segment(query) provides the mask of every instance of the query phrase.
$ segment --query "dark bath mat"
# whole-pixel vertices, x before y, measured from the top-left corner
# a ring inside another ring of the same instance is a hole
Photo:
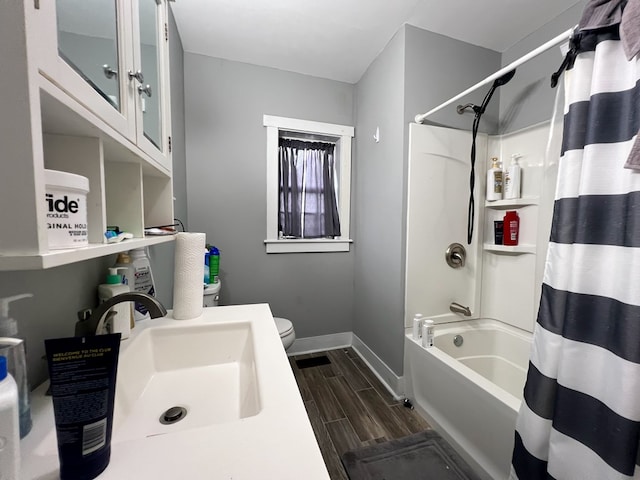
[[[442,437],[433,430],[429,430],[414,435],[346,452],[342,456],[342,462],[350,480],[416,480],[420,479],[447,480],[478,480],[479,478],[464,461]]]
[[[323,354],[323,356],[314,357],[298,360],[296,360],[296,364],[299,369],[301,369],[318,366],[323,365],[331,364],[331,362],[327,356]]]

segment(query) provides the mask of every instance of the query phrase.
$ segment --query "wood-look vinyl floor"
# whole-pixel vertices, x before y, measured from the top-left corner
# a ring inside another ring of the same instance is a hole
[[[348,450],[406,436],[429,429],[428,423],[415,411],[405,408],[401,402],[396,401],[356,353],[349,348],[289,357],[290,362],[326,465],[332,480],[348,480],[339,457]],[[331,363],[327,365],[321,365],[299,369],[296,364],[297,360],[326,355]]]

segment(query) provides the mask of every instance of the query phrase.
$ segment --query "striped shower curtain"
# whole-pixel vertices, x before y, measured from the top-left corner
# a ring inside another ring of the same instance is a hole
[[[636,61],[625,58],[617,27],[578,35],[578,53],[573,66],[565,74],[565,109],[563,142],[552,227],[541,298],[523,401],[517,422],[510,478],[522,480],[535,479],[598,480],[640,478],[639,456],[640,414],[640,172],[624,168],[640,125],[640,69]]]

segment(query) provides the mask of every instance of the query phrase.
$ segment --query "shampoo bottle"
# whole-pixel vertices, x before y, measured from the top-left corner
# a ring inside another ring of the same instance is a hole
[[[434,344],[434,321],[430,319],[423,320],[422,333],[422,346],[426,348],[431,348]]]
[[[423,318],[422,314],[419,313],[415,314],[415,315],[413,319],[412,328],[412,336],[414,340],[419,341],[422,336],[422,328]]]
[[[487,177],[487,193],[486,197],[488,201],[492,201],[501,200],[503,195],[503,172],[499,164],[497,157],[492,157],[492,167],[488,170]]]
[[[155,297],[155,287],[153,277],[149,260],[147,256],[145,248],[144,248],[134,249],[129,252],[133,266],[133,282],[130,282],[131,291],[146,293]],[[135,303],[135,307],[134,316],[135,322],[150,318],[150,316],[145,306],[140,303]]]
[[[505,199],[518,199],[521,195],[521,168],[518,163],[519,154],[513,154],[511,157],[511,164],[505,172],[504,181],[504,193]]]
[[[516,211],[507,211],[504,217],[503,222],[503,227],[504,231],[503,236],[503,245],[515,246],[518,245],[519,235],[519,217]]]
[[[19,423],[18,390],[16,383],[10,374],[8,373],[6,357],[0,355],[0,446],[0,475],[3,480],[18,480],[20,475],[20,446]]]
[[[131,331],[131,312],[129,302],[122,302],[112,307],[110,311],[115,314],[108,314],[105,320],[106,329],[95,333],[120,333],[122,340],[129,338]],[[109,268],[106,283],[98,286],[98,295],[101,303],[117,295],[131,291],[130,287],[122,283],[122,276],[118,274],[118,271],[128,269],[119,267],[117,268]]]
[[[0,299],[0,356],[6,357],[7,367],[8,371],[13,378],[17,385],[19,397],[18,403],[19,419],[20,438],[24,438],[30,431],[32,427],[32,423],[30,403],[30,390],[27,375],[26,350],[26,345],[24,340],[18,336],[18,328],[17,321],[9,316],[9,306],[10,302],[25,298],[33,297],[33,294],[28,293]]]

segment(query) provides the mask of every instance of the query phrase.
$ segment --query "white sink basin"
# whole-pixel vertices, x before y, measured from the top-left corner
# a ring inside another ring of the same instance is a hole
[[[98,480],[147,480],[183,478],[191,480],[252,480],[258,478],[276,478],[280,480],[328,480],[329,477],[268,305],[258,304],[207,308],[198,319],[175,321],[171,316],[139,322],[128,340],[121,342],[117,380],[110,463]],[[43,384],[32,393],[33,430],[21,442],[21,480],[53,480],[58,478],[59,465],[51,397],[44,396],[48,384]],[[188,412],[183,419],[171,425],[163,425],[158,420],[166,410],[175,406],[184,407]]]
[[[114,418],[113,443],[145,436],[167,434],[188,429],[235,421],[258,414],[260,410],[260,401],[256,373],[251,322],[234,322],[230,323],[183,326],[168,326],[148,328],[132,339],[131,343],[124,345],[119,360]],[[183,407],[187,412],[178,422],[163,425],[159,420],[171,407]]]

